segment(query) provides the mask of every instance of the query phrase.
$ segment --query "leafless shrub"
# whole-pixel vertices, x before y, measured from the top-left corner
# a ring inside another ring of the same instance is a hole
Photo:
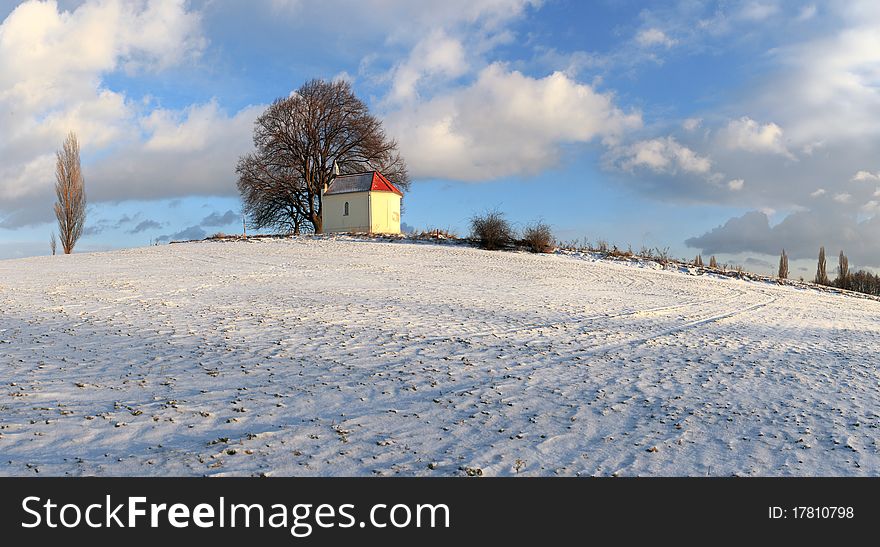
[[[57,201],[53,207],[58,224],[60,241],[65,254],[70,254],[83,232],[86,216],[86,198],[80,160],[80,148],[75,134],[70,132],[64,142],[61,150],[56,153],[56,180],[55,189]]]
[[[485,249],[490,250],[496,250],[507,246],[515,239],[514,235],[514,231],[510,224],[504,217],[503,213],[496,211],[491,211],[481,215],[476,215],[471,218],[471,236],[478,241],[479,245]]]
[[[713,254],[710,258],[709,265],[710,268],[716,269],[718,268],[718,264],[715,256]]]
[[[609,246],[607,242],[607,241],[600,239],[601,240],[597,240],[595,250],[601,253],[606,254],[609,252]]]
[[[697,267],[702,267],[704,266],[702,258],[700,254],[699,254],[695,257],[694,261],[694,265]]]
[[[227,237],[227,235],[223,232],[217,232],[213,234],[207,239],[222,239]]]
[[[555,240],[550,226],[543,222],[539,222],[524,228],[522,237],[523,242],[530,251],[537,253],[547,253],[553,251],[555,244]]]
[[[655,257],[660,263],[666,264],[669,260],[669,247],[661,248],[657,247],[655,250]]]
[[[50,245],[51,255],[56,255],[57,243],[56,234],[55,236],[54,230],[52,233],[51,231],[49,243]]]
[[[628,250],[624,251],[620,249],[614,244],[611,249],[607,252],[608,256],[619,258],[629,258],[633,256],[632,250],[628,246]]]

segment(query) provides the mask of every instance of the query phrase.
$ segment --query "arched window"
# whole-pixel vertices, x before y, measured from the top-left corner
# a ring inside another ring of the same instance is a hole
[[[345,202],[344,205],[344,216],[349,216],[349,202]]]

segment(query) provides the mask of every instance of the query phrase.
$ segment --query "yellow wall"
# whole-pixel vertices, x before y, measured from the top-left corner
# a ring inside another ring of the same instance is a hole
[[[369,192],[357,192],[354,193],[324,195],[322,212],[324,232],[370,232],[369,207]],[[349,216],[344,216],[344,205],[347,201],[349,205]]]
[[[343,232],[400,233],[400,209],[401,197],[393,192],[377,191],[379,192],[354,192],[350,193],[325,195],[323,199],[323,228],[325,233]],[[349,216],[343,215],[345,202],[349,202]]]
[[[400,233],[400,209],[401,197],[393,192],[370,192],[371,198],[371,233],[387,233],[396,234]]]

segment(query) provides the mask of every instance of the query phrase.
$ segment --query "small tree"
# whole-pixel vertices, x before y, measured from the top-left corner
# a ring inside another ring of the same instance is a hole
[[[842,250],[840,251],[839,258],[838,275],[836,283],[839,288],[845,289],[849,289],[849,272],[848,259]]]
[[[779,264],[778,275],[779,279],[787,279],[789,275],[789,269],[788,256],[783,248],[780,258]]]
[[[709,265],[710,268],[716,269],[718,268],[718,264],[715,256],[713,254],[710,258]]]
[[[54,231],[50,233],[50,238],[49,243],[50,245],[51,255],[56,255],[57,241]]]
[[[826,271],[826,264],[825,251],[824,246],[821,246],[819,251],[817,271],[816,276],[814,280],[816,284],[824,285],[828,285],[829,283]]]
[[[700,254],[699,254],[695,257],[694,261],[694,265],[697,267],[702,267],[704,266],[702,258]]]
[[[62,150],[57,152],[55,189],[57,200],[54,206],[54,210],[58,223],[60,240],[65,254],[70,254],[82,234],[86,217],[86,198],[80,160],[80,150],[76,136],[72,131],[63,143]]]
[[[513,229],[502,213],[497,211],[491,211],[481,215],[476,215],[471,218],[471,236],[479,242],[480,246],[488,250],[494,250],[499,249],[508,245],[515,239]]]

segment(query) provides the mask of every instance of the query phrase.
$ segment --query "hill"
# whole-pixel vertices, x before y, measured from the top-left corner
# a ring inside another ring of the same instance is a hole
[[[191,243],[104,253],[0,261],[0,474],[101,475],[478,475],[876,475],[879,471],[880,384],[876,353],[880,336],[880,302],[755,281],[689,275],[573,256],[490,252],[460,246],[301,238]]]

